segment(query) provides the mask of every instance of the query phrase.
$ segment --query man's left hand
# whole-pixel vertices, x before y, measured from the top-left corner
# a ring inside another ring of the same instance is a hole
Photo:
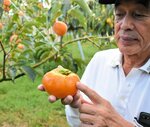
[[[89,88],[85,85],[79,82],[78,84],[77,82],[77,88],[81,91],[86,95],[88,96],[91,101],[91,103],[88,102],[84,100],[81,102],[83,102],[79,108],[81,124],[81,127],[133,127],[135,126],[131,123],[122,118],[123,117],[119,115],[110,103],[99,95],[93,90]]]

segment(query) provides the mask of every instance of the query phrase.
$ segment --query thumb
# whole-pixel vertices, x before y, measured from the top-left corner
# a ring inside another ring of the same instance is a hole
[[[102,104],[104,101],[104,99],[93,90],[87,86],[80,82],[77,83],[77,88],[81,91],[86,95],[88,96],[91,101],[95,104]]]

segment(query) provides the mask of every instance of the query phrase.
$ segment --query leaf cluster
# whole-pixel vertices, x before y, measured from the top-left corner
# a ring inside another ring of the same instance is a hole
[[[113,8],[110,6],[105,6],[99,5],[97,1],[91,0],[87,2],[86,0],[46,0],[40,3],[40,7],[38,0],[22,0],[24,1],[16,0],[12,0],[11,9],[9,12],[6,12],[2,9],[0,9],[1,18],[0,21],[3,25],[3,27],[0,31],[0,69],[0,82],[5,81],[14,80],[24,75],[28,75],[34,82],[34,80],[37,74],[42,75],[46,72],[56,67],[61,64],[63,66],[75,72],[77,72],[80,68],[84,68],[86,64],[84,60],[74,57],[72,53],[67,50],[67,46],[71,44],[76,42],[85,43],[91,43],[96,46],[100,49],[110,48],[111,46],[115,47],[114,43],[106,43],[111,41],[112,42],[113,26],[110,26],[106,21],[108,17],[113,20]],[[53,31],[52,28],[53,25],[56,20],[60,20],[66,23],[68,27],[68,31],[66,35],[62,37],[57,36]],[[23,45],[22,49],[18,48],[19,43]],[[13,35],[17,35],[17,37],[11,40]]]

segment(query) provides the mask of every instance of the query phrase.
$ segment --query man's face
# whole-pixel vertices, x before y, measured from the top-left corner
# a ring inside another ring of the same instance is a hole
[[[129,1],[127,2],[124,0],[115,8],[115,36],[117,43],[118,47],[123,54],[126,55],[138,55],[142,53],[150,53],[150,9],[146,8],[144,5],[136,3],[133,1]]]

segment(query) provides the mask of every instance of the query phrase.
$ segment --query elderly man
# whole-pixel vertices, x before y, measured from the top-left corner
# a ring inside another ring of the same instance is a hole
[[[103,4],[114,4],[115,8],[115,36],[118,49],[111,49],[104,51],[97,52],[92,59],[88,65],[84,73],[80,83],[77,83],[77,87],[80,91],[74,96],[68,96],[62,100],[62,103],[66,105],[66,114],[69,125],[73,127],[134,127],[150,127],[150,103],[149,99],[150,95],[150,0],[100,0],[99,2]],[[52,94],[49,98],[50,102],[55,102],[57,99]],[[39,89],[43,89],[43,85],[39,85]]]

